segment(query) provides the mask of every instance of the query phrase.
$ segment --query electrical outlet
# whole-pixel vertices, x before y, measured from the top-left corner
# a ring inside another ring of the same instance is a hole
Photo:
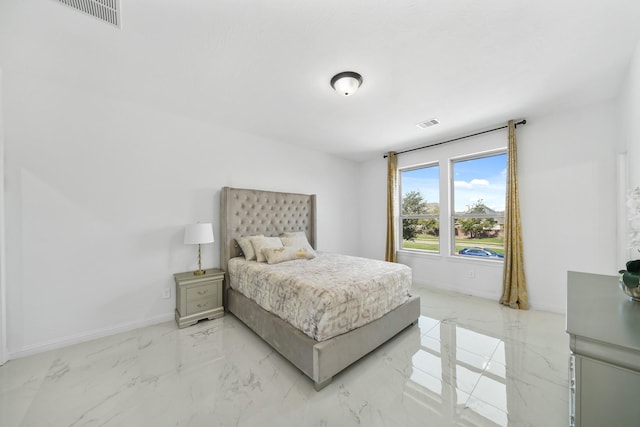
[[[475,278],[476,276],[475,270],[469,270],[468,275],[469,278]]]
[[[167,299],[171,297],[171,288],[169,287],[165,287],[162,294],[162,298]]]

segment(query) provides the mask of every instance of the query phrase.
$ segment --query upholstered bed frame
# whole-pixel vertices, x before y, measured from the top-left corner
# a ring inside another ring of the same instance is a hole
[[[388,313],[383,317],[359,328],[325,341],[315,341],[280,318],[263,309],[254,302],[229,287],[228,273],[225,282],[225,309],[232,313],[288,360],[314,381],[317,391],[331,382],[333,376],[382,344],[410,325],[416,323],[420,310],[419,298],[414,296],[401,306]],[[316,249],[316,196],[312,195],[276,192],[224,187],[221,192],[221,268],[226,271],[228,260],[242,254],[234,238],[248,235],[263,234],[267,236],[277,236],[286,231],[304,231],[311,245]]]

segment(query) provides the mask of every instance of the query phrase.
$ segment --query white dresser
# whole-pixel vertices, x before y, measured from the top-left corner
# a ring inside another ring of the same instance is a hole
[[[631,301],[618,287],[618,277],[574,272],[568,272],[567,310],[567,331],[570,335],[570,348],[573,354],[571,362],[570,377],[571,394],[570,399],[570,421],[579,427],[627,426],[634,427],[640,426],[640,302]]]

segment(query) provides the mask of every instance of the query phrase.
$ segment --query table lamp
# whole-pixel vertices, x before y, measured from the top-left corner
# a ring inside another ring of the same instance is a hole
[[[205,274],[205,271],[201,267],[201,244],[212,243],[214,242],[214,237],[211,223],[200,223],[196,224],[190,224],[185,227],[184,244],[198,244],[198,270],[192,274],[199,276]]]

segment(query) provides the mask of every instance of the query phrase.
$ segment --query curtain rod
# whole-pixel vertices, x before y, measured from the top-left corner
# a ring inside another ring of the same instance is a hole
[[[397,155],[419,150],[449,143],[475,136],[481,135],[487,133],[499,130],[508,128],[508,125],[503,126],[467,135],[449,140],[440,142],[433,144],[429,145],[401,151],[394,153]],[[520,125],[524,125],[528,122],[524,119],[514,124],[515,126]],[[387,159],[388,155],[386,154],[382,157]]]

